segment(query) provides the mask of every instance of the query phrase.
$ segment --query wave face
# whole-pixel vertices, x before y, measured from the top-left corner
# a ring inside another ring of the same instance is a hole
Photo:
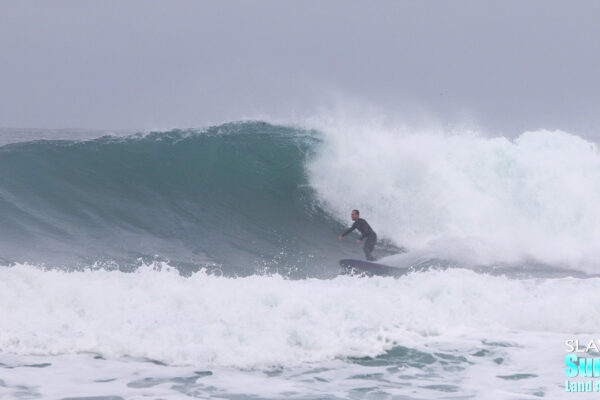
[[[379,258],[405,246],[414,259],[390,258],[389,263],[411,263],[415,258],[450,260],[461,265],[533,263],[596,271],[600,254],[600,206],[600,157],[595,144],[564,132],[537,131],[525,133],[513,140],[468,134],[387,130],[377,126],[323,126],[310,130],[258,122],[229,123],[200,131],[175,131],[82,140],[41,140],[7,144],[0,148],[0,235],[3,239],[0,263],[28,263],[74,268],[97,266],[130,270],[149,263],[166,261],[187,274],[202,268],[216,268],[228,275],[245,275],[264,272],[276,272],[299,277],[335,275],[338,258],[363,256],[351,239],[337,244],[336,235],[350,223],[349,211],[357,207],[385,241],[376,248]]]
[[[262,123],[233,123],[201,131],[175,131],[119,138],[105,137],[83,141],[37,141],[7,145],[0,148],[0,214],[5,217],[0,230],[6,246],[1,255],[5,262],[28,262],[70,266],[99,264],[105,267],[132,268],[149,258],[169,261],[185,270],[216,266],[227,273],[244,274],[265,270],[288,273],[292,270],[304,270],[329,258],[337,244],[335,240],[341,227],[313,205],[313,192],[307,184],[304,167],[306,159],[317,140],[310,132]]]

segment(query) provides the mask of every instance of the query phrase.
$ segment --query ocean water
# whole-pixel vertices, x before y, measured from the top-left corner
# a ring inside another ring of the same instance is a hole
[[[473,132],[449,132],[321,123],[305,127],[255,121],[229,123],[204,129],[130,134],[89,131],[3,130],[0,145],[0,399],[162,399],[207,398],[240,399],[560,399],[595,395],[565,392],[565,340],[600,340],[600,205],[600,156],[595,141],[560,131],[530,131],[513,138],[489,137]],[[400,266],[421,265],[430,269],[398,278],[342,275],[338,259],[364,257],[351,237],[339,244],[336,236],[351,223],[349,215],[352,208],[358,208],[381,238],[374,253],[385,264]]]

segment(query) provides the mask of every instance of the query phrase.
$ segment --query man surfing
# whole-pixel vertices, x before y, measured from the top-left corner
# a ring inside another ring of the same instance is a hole
[[[354,222],[353,225],[339,236],[338,239],[341,243],[342,238],[357,228],[361,233],[361,237],[356,241],[358,245],[362,239],[366,238],[363,248],[367,261],[376,261],[376,258],[373,257],[371,253],[373,251],[375,244],[377,240],[377,236],[365,219],[360,218],[360,214],[358,210],[354,209],[351,214],[351,217]]]

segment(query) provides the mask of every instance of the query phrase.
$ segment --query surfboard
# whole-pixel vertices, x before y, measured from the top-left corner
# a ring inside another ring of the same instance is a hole
[[[355,274],[364,274],[368,276],[401,276],[413,271],[415,269],[404,267],[395,267],[368,261],[352,259],[343,259],[339,261],[344,273]]]

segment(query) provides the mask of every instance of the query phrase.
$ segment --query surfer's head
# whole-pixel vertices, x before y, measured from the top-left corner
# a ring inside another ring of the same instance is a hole
[[[355,210],[352,210],[351,217],[353,221],[355,221],[359,218],[360,214],[360,213],[357,209],[353,209]]]

